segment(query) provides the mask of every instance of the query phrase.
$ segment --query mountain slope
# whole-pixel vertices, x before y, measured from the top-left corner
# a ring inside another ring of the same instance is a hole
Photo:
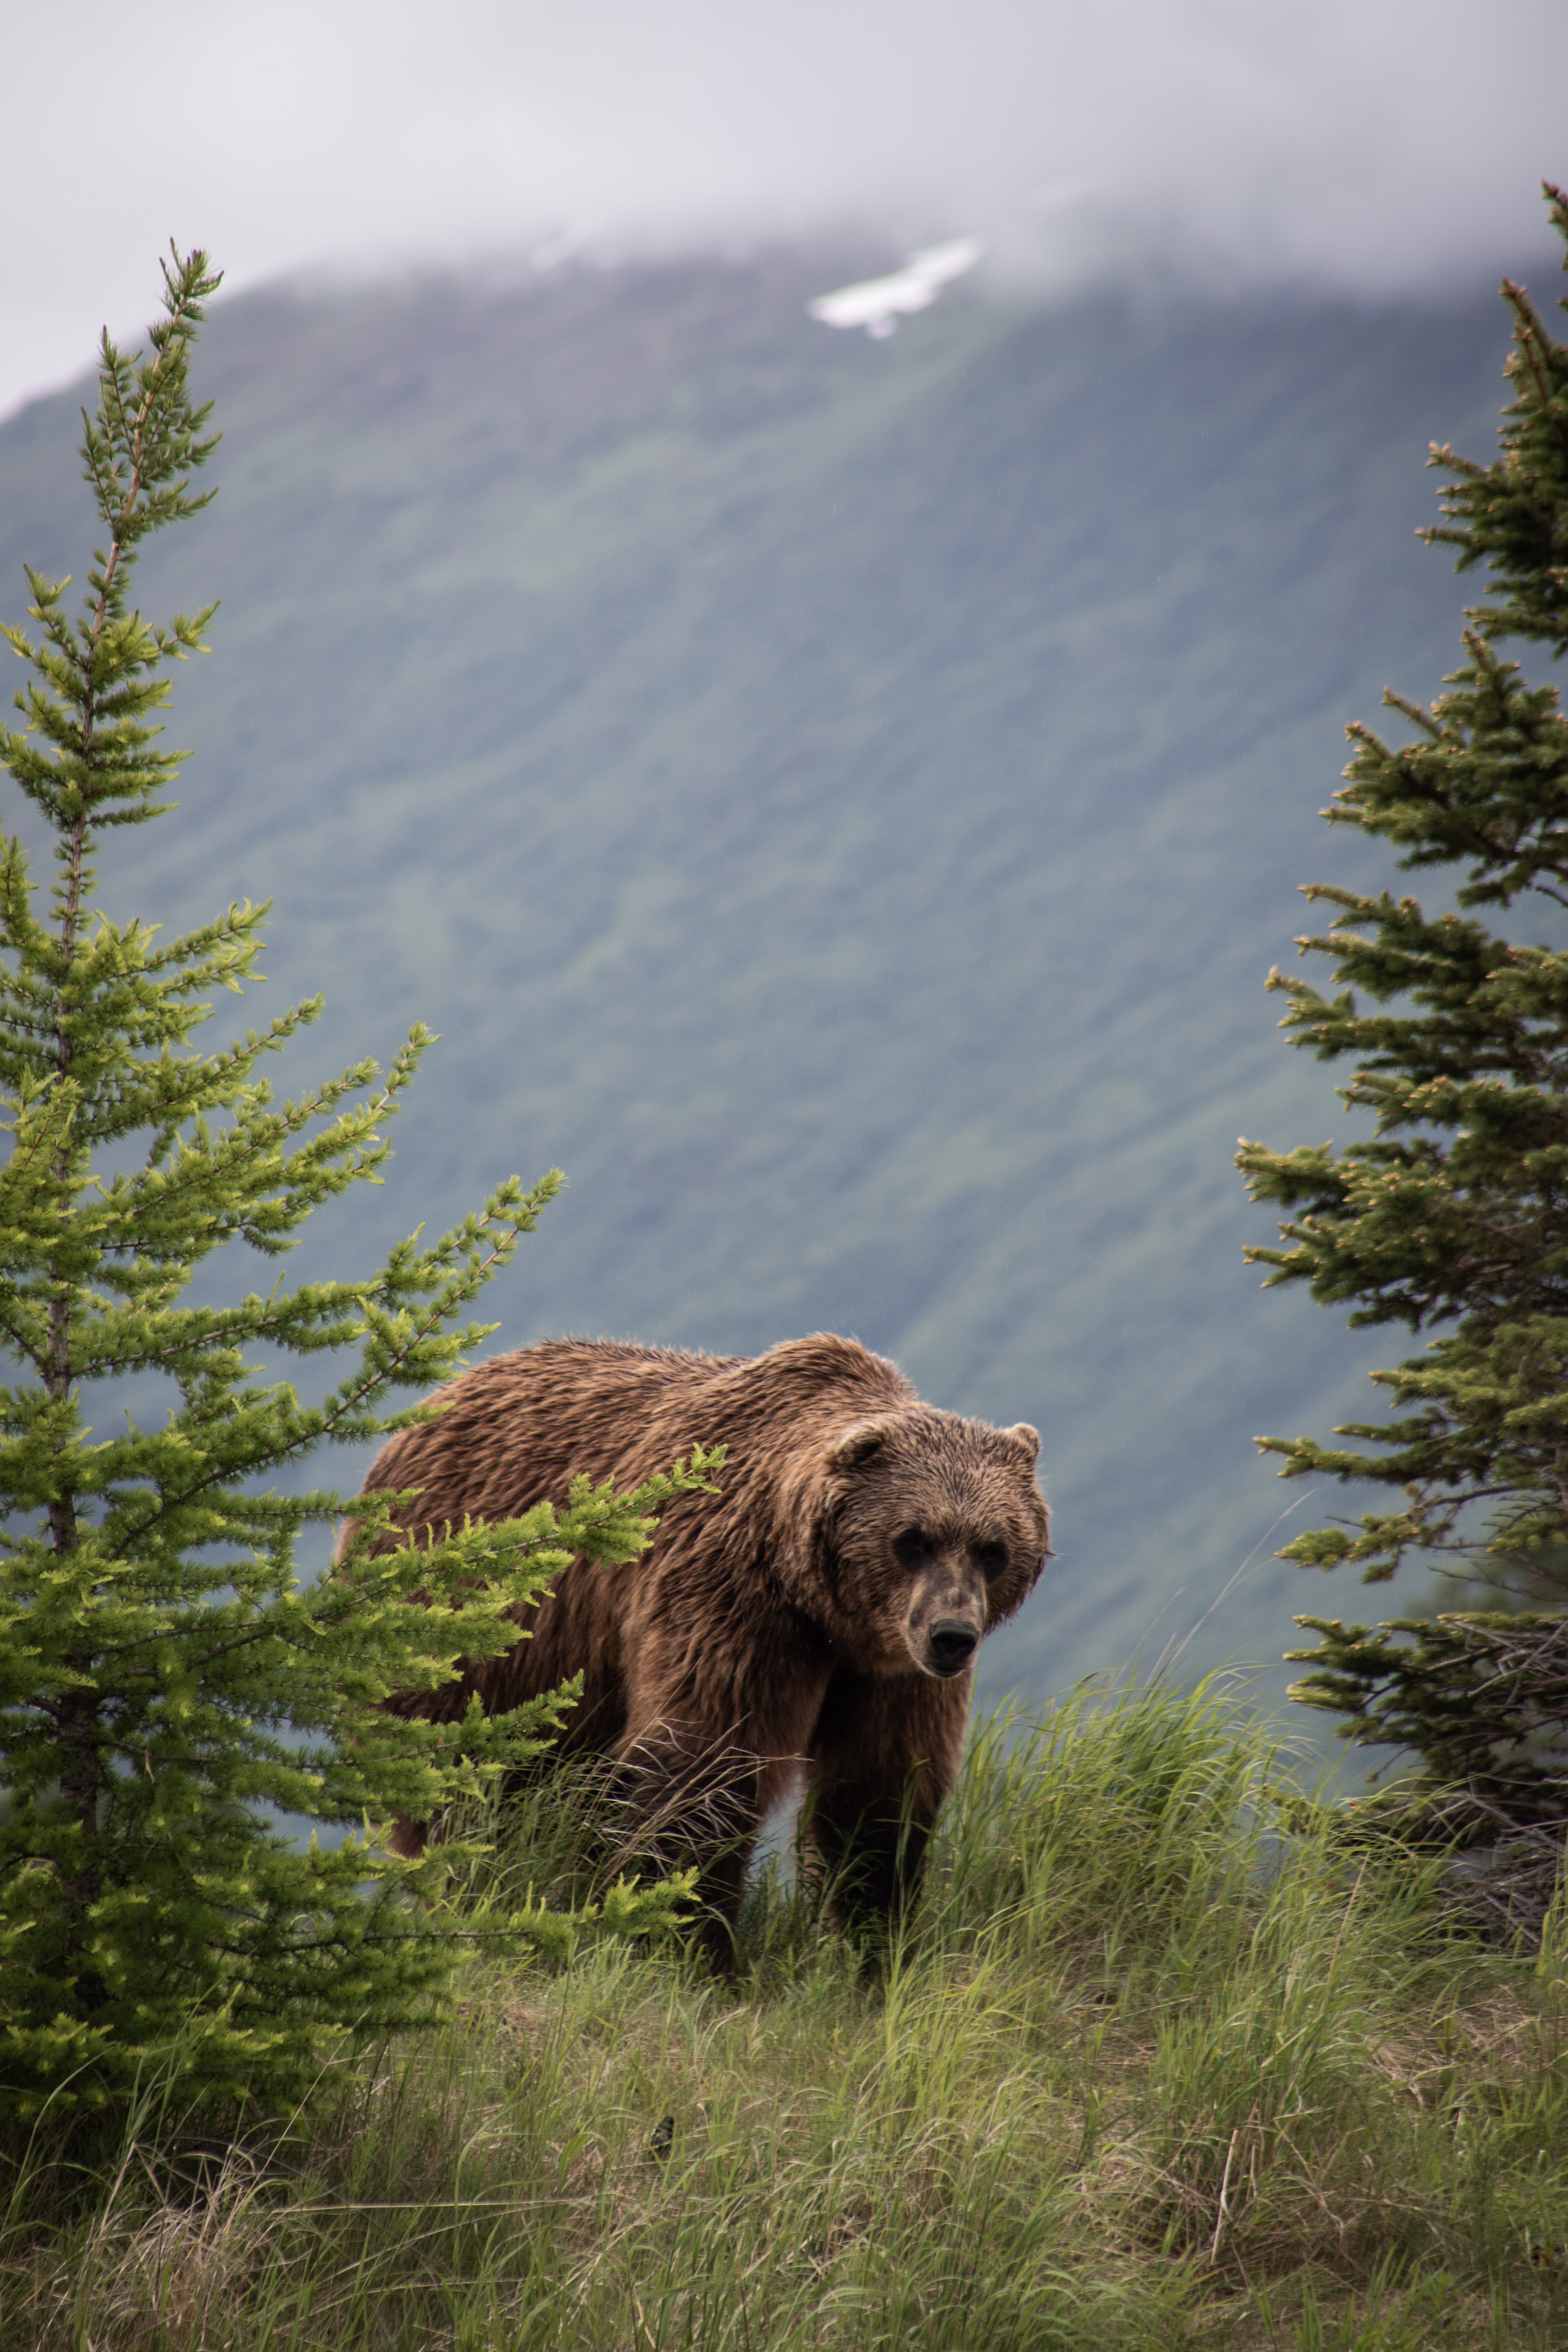
[[[934,1402],[1042,1427],[1060,1558],[986,1672],[1039,1693],[1193,1623],[1289,1501],[1249,1446],[1255,1429],[1318,1429],[1363,1406],[1365,1367],[1392,1359],[1301,1299],[1260,1298],[1240,1246],[1267,1234],[1229,1165],[1238,1131],[1283,1144],[1344,1131],[1328,1074],[1283,1048],[1261,982],[1301,922],[1297,884],[1349,874],[1354,851],[1315,821],[1342,766],[1343,722],[1372,715],[1384,683],[1429,698],[1456,648],[1461,588],[1411,533],[1433,513],[1427,441],[1490,450],[1506,333],[1495,307],[1089,299],[1050,309],[961,292],[882,344],[812,327],[804,302],[866,258],[848,250],[318,295],[263,293],[217,306],[197,362],[225,432],[216,505],[144,562],[147,611],[222,596],[212,658],[180,673],[173,739],[197,746],[182,816],[132,836],[104,861],[106,904],[176,923],[239,894],[276,900],[268,999],[324,988],[330,1007],[292,1076],[395,1043],[415,1017],[443,1031],[374,1210],[312,1234],[302,1258],[368,1257],[397,1231],[456,1216],[503,1172],[564,1166],[571,1187],[495,1294],[503,1346],[562,1328],[748,1351],[827,1325],[895,1355]],[[74,395],[0,425],[0,582],[19,611],[19,559],[84,572],[86,508],[72,460]],[[1323,1590],[1268,1559],[1207,1623],[1195,1654],[1275,1658]]]

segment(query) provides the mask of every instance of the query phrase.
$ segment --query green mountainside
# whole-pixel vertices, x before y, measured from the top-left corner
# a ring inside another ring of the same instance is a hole
[[[1260,1298],[1241,1244],[1270,1234],[1230,1166],[1238,1133],[1282,1145],[1345,1133],[1329,1074],[1283,1046],[1262,981],[1303,921],[1298,884],[1361,871],[1316,818],[1342,768],[1344,721],[1373,717],[1385,683],[1428,699],[1455,655],[1464,586],[1412,533],[1435,513],[1427,441],[1491,451],[1507,329],[1495,303],[1099,298],[1049,305],[961,291],[882,343],[813,326],[805,301],[879,256],[840,250],[312,294],[265,291],[217,305],[196,359],[224,432],[214,508],[145,559],[139,595],[152,615],[221,596],[212,657],[180,673],[171,740],[195,746],[180,817],[125,836],[104,868],[108,905],[178,924],[239,896],[275,900],[268,1003],[323,988],[329,1009],[282,1081],[395,1047],[416,1017],[444,1033],[398,1131],[395,1177],[353,1227],[322,1215],[309,1260],[371,1261],[415,1222],[447,1223],[507,1172],[564,1167],[570,1189],[493,1295],[502,1346],[567,1329],[749,1352],[819,1326],[858,1333],[947,1408],[1040,1423],[1059,1554],[1018,1624],[989,1647],[986,1681],[1038,1696],[1186,1631],[1255,1545],[1260,1559],[1205,1626],[1191,1657],[1275,1660],[1327,1589],[1269,1559],[1274,1516],[1297,1496],[1253,1456],[1253,1432],[1324,1431],[1371,1399],[1363,1373],[1400,1349],[1294,1297]],[[89,531],[70,394],[38,400],[0,426],[0,611],[21,613],[21,559],[84,576]]]

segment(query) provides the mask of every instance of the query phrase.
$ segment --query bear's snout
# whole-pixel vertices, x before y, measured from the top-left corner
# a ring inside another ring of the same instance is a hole
[[[903,1643],[909,1659],[920,1674],[947,1681],[963,1674],[973,1661],[986,1628],[985,1595],[979,1580],[948,1560],[936,1563],[914,1597],[902,1628]]]
[[[963,1619],[941,1619],[931,1624],[928,1637],[928,1646],[934,1672],[944,1677],[954,1675],[965,1668],[979,1644],[980,1635],[977,1628]]]

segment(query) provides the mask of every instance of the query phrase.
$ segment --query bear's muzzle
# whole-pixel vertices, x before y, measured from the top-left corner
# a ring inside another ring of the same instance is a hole
[[[963,1619],[951,1618],[935,1621],[928,1631],[927,1646],[931,1670],[941,1677],[950,1677],[963,1672],[967,1666],[979,1644],[979,1630]]]

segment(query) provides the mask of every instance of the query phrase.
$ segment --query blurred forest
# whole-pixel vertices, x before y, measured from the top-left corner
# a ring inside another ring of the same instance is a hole
[[[1275,1516],[1298,1496],[1253,1455],[1252,1433],[1317,1432],[1373,1402],[1364,1371],[1410,1351],[1398,1332],[1354,1335],[1301,1297],[1261,1298],[1242,1244],[1272,1235],[1230,1165],[1238,1133],[1284,1146],[1347,1133],[1330,1073],[1286,1049],[1262,983],[1304,922],[1301,882],[1393,879],[1316,819],[1344,763],[1342,729],[1392,685],[1426,701],[1456,657],[1465,583],[1412,535],[1436,512],[1427,442],[1492,453],[1508,331],[1494,301],[1100,296],[1048,305],[967,287],[883,342],[812,325],[806,299],[885,258],[852,247],[251,295],[218,303],[196,354],[197,393],[217,397],[216,504],[145,558],[138,597],[152,618],[220,596],[211,656],[178,672],[170,740],[195,747],[179,814],[112,844],[100,884],[110,912],[184,925],[241,896],[274,899],[268,991],[221,1029],[321,988],[328,1011],[276,1079],[289,1089],[365,1051],[388,1058],[416,1017],[444,1033],[398,1128],[394,1174],[372,1204],[321,1214],[289,1271],[367,1265],[415,1223],[449,1223],[504,1174],[563,1167],[570,1188],[491,1295],[500,1348],[563,1330],[745,1352],[822,1327],[893,1354],[933,1403],[1041,1428],[1059,1554],[1020,1621],[987,1650],[984,1684],[1038,1697],[1194,1626],[1255,1546],[1258,1560],[1201,1630],[1188,1660],[1279,1661],[1296,1610],[1360,1603],[1271,1559]],[[74,391],[35,402],[0,425],[0,613],[22,615],[22,560],[85,580],[90,534]],[[362,1462],[316,1465],[352,1486]]]

